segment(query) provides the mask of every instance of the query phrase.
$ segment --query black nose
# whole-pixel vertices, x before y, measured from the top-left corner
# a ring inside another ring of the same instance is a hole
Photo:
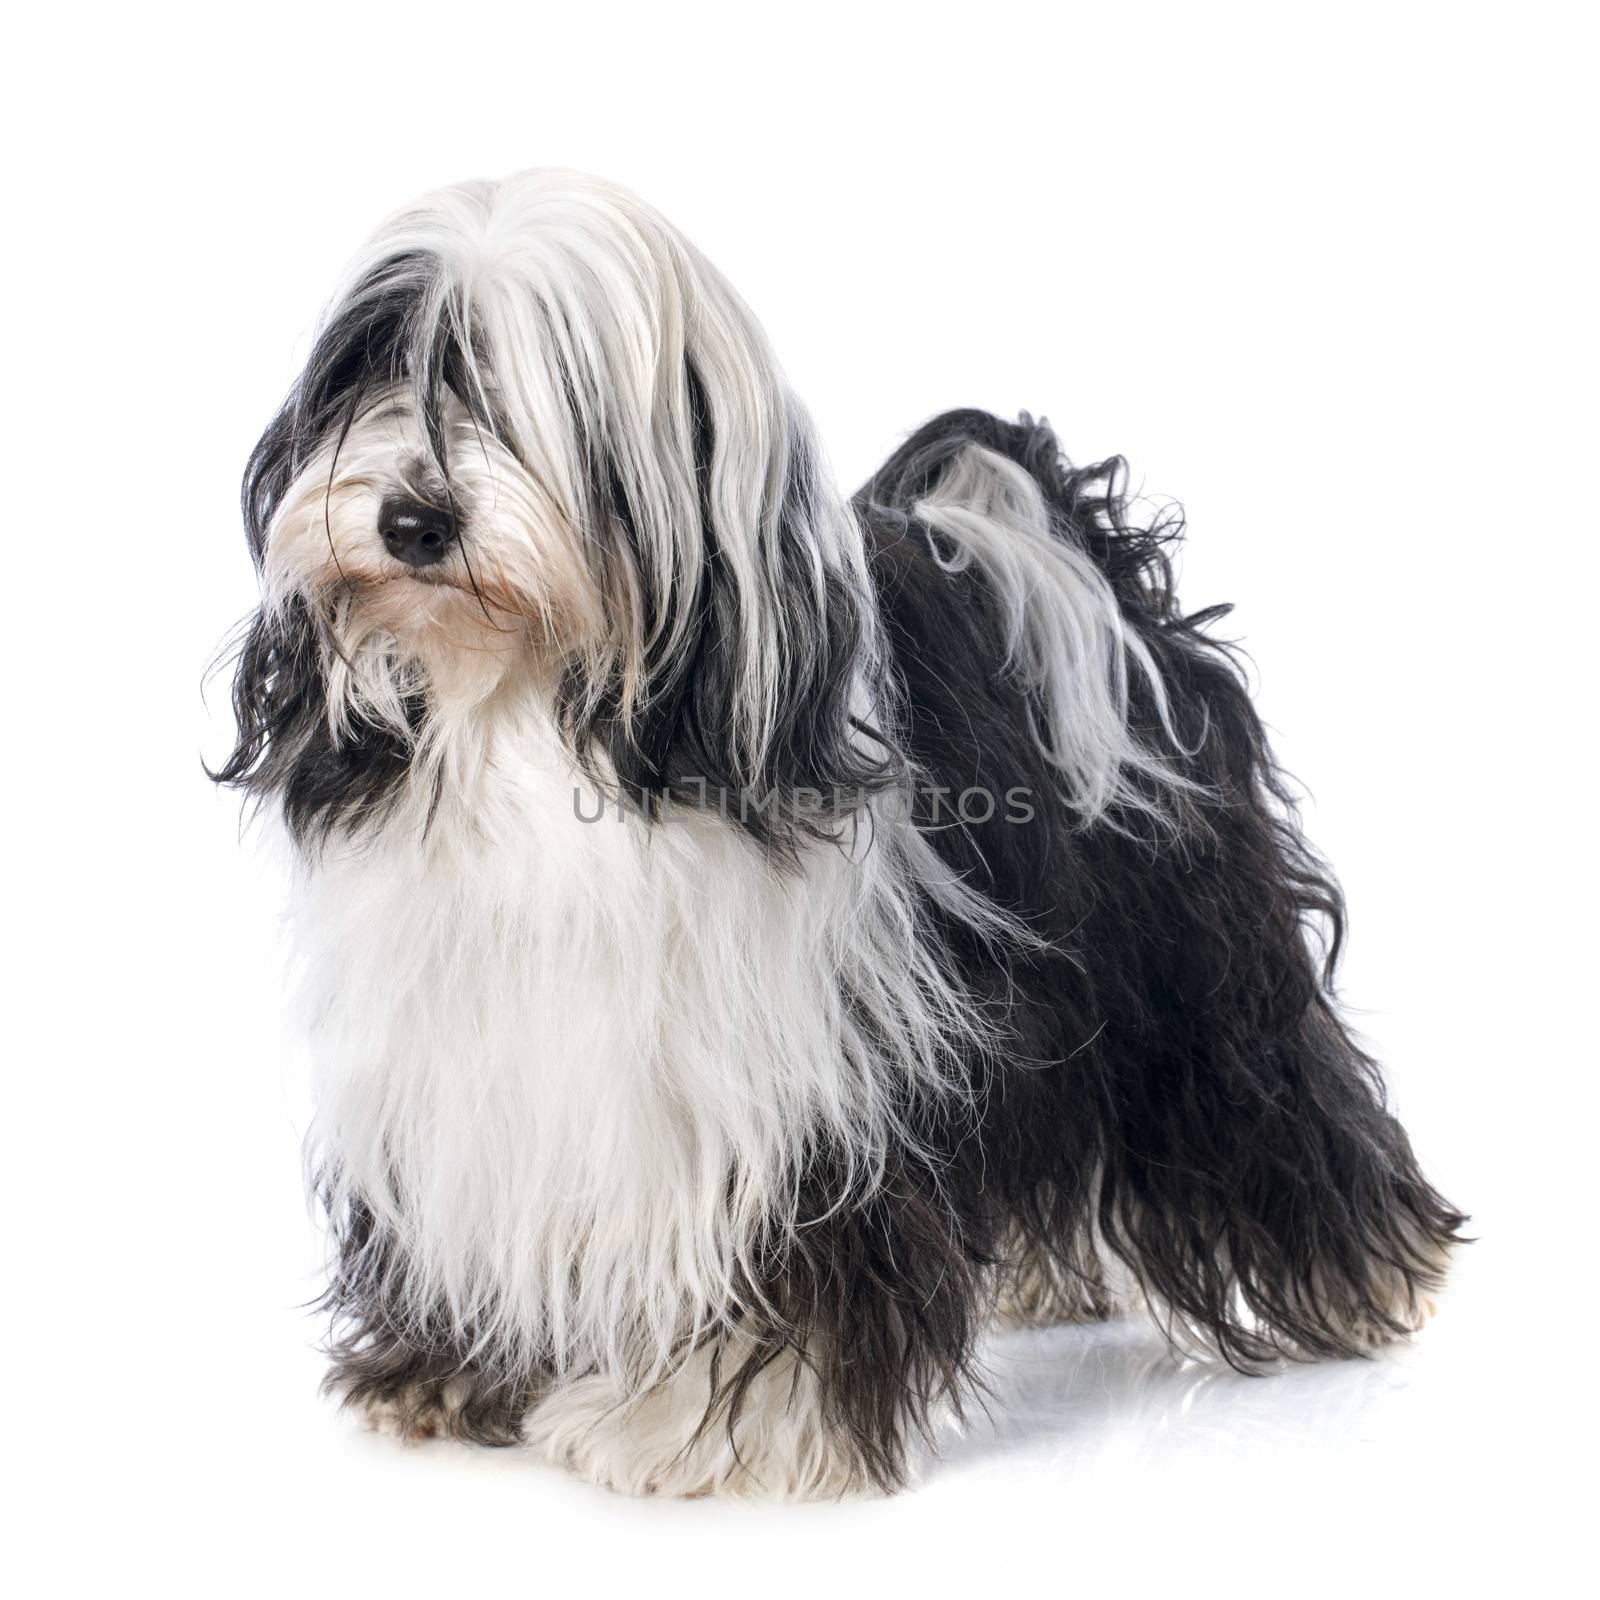
[[[451,512],[432,507],[404,496],[390,496],[381,505],[378,525],[380,534],[389,553],[398,560],[415,567],[425,567],[443,561],[455,532],[455,520]]]

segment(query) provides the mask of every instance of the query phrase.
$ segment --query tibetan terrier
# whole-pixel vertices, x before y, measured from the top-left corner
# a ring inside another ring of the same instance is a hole
[[[386,1430],[526,1446],[618,1490],[814,1496],[903,1483],[936,1419],[981,1388],[979,1341],[996,1319],[1061,1322],[1143,1307],[1175,1339],[1248,1369],[1286,1357],[1349,1357],[1420,1324],[1464,1218],[1427,1183],[1329,989],[1343,921],[1339,890],[1304,841],[1234,657],[1209,631],[1225,610],[1179,611],[1168,557],[1176,520],[1130,521],[1120,461],[1072,467],[1044,423],[955,410],[926,423],[848,500],[748,307],[684,236],[622,188],[561,171],[440,191],[383,225],[341,286],[291,394],[249,458],[242,503],[263,600],[240,645],[234,693],[238,743],[214,776],[257,799],[296,844],[295,990],[317,1071],[311,1171],[332,1232],[330,1389]]]

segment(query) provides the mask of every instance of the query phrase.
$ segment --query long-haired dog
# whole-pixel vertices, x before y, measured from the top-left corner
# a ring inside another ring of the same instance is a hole
[[[958,410],[926,424],[847,500],[750,312],[719,273],[653,210],[609,183],[543,171],[438,192],[382,227],[335,298],[302,374],[249,460],[242,503],[264,595],[236,667],[237,745],[217,774],[281,816],[301,858],[295,917],[299,1001],[318,1065],[312,1167],[335,1241],[331,1388],[387,1429],[531,1446],[596,1481],[631,1491],[816,1495],[903,1482],[934,1419],[982,1384],[975,1347],[991,1320],[1098,1318],[1137,1300],[1171,1333],[1239,1365],[1356,1354],[1419,1324],[1463,1219],[1425,1180],[1328,988],[1343,919],[1339,891],[1304,842],[1234,658],[1174,602],[1167,549],[1177,527],[1130,522],[1118,460],[1074,469],[1044,424]]]

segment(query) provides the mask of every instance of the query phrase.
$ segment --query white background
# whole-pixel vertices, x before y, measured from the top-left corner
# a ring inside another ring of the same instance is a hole
[[[1579,6],[777,6],[440,4],[85,11],[9,23],[5,381],[8,1050],[4,1136],[8,1508],[21,1527],[0,1554],[17,1595],[824,1593],[1568,1593],[1574,1589],[1592,1448],[1594,377],[1592,45]],[[235,501],[242,459],[294,375],[322,299],[365,232],[430,185],[540,164],[576,165],[630,183],[696,238],[756,306],[850,485],[929,412],[958,403],[1046,412],[1077,459],[1124,451],[1147,490],[1182,498],[1192,523],[1182,591],[1192,607],[1231,598],[1284,759],[1313,792],[1308,826],[1343,874],[1355,918],[1344,986],[1429,1170],[1481,1233],[1435,1326],[1403,1356],[1253,1380],[1171,1363],[1136,1325],[1010,1341],[995,1354],[996,1409],[900,1500],[790,1509],[622,1501],[510,1453],[374,1440],[316,1398],[316,1238],[298,1192],[299,1070],[275,1029],[277,868],[238,840],[238,806],[200,774],[227,744],[225,696],[199,697],[204,662],[253,599]]]

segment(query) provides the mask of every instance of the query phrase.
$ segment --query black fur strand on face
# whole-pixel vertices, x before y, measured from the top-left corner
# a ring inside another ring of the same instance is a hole
[[[377,268],[351,290],[322,330],[291,394],[251,452],[240,491],[244,523],[253,560],[262,567],[271,523],[291,486],[320,452],[328,452],[330,476],[341,443],[362,412],[402,385],[414,393],[440,478],[449,490],[442,417],[451,396],[467,407],[480,427],[493,430],[495,422],[464,378],[467,362],[456,325],[446,316],[418,326],[433,268],[425,257],[399,256]],[[330,722],[326,683],[327,658],[339,650],[326,619],[305,597],[296,596],[251,618],[236,663],[232,695],[237,731],[234,749],[211,777],[256,799],[278,800],[290,833],[303,848],[314,849],[337,828],[353,834],[384,818],[410,768],[413,744],[395,729],[360,719],[336,736]],[[420,726],[425,706],[419,693],[405,704],[413,731]]]

